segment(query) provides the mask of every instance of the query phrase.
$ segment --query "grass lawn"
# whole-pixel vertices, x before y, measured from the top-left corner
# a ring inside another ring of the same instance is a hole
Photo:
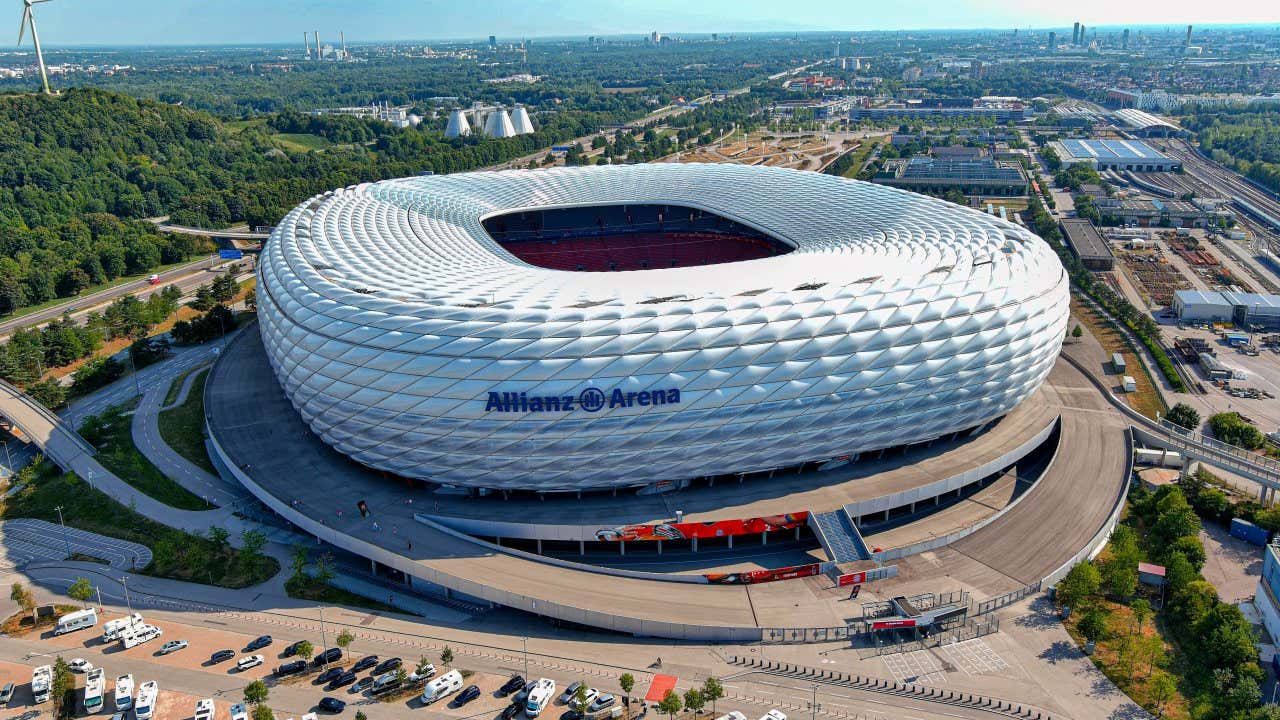
[[[175,378],[168,389],[162,405],[167,406],[173,404],[179,396],[182,387],[186,379],[191,373],[201,369],[198,367],[187,370]]]
[[[861,145],[857,149],[853,151],[852,162],[850,166],[843,175],[843,177],[852,178],[856,178],[862,169],[863,165],[872,152],[886,137],[881,136],[879,137],[869,137],[860,141]]]
[[[35,631],[42,631],[46,629],[51,629],[56,625],[58,617],[67,613],[81,610],[81,606],[66,604],[55,604],[55,615],[42,616],[36,621],[31,613],[20,611],[9,617],[0,624],[0,632],[9,637],[21,637]]]
[[[1098,340],[1107,353],[1121,353],[1126,363],[1126,374],[1135,378],[1138,392],[1130,393],[1119,393],[1137,411],[1150,418],[1167,413],[1167,408],[1146,366],[1123,335],[1110,320],[1099,315],[1080,301],[1073,292],[1070,303],[1072,323],[1077,321]],[[1117,388],[1120,383],[1120,376],[1108,376],[1108,382],[1113,381]]]
[[[377,601],[372,600],[326,583],[321,582],[309,577],[304,579],[295,577],[287,581],[285,587],[289,597],[331,604],[343,605],[377,611],[397,612],[407,614],[414,614]]]
[[[203,510],[208,508],[207,503],[166,476],[139,451],[133,441],[131,430],[131,416],[128,412],[135,409],[141,400],[139,396],[122,405],[112,406],[98,415],[89,417],[81,424],[80,432],[98,451],[97,460],[105,467],[127,483],[156,500],[176,508],[188,510]]]
[[[165,443],[189,461],[216,476],[217,471],[209,457],[204,443],[204,416],[203,393],[209,371],[208,367],[195,370],[198,374],[192,384],[185,402],[178,406],[161,411],[158,421],[161,436]]]
[[[209,539],[171,528],[147,518],[88,485],[74,474],[63,474],[51,462],[45,461],[39,465],[22,471],[27,477],[26,486],[0,504],[0,518],[34,518],[58,523],[57,506],[62,506],[63,517],[67,525],[88,531],[145,545],[153,551],[153,563],[140,571],[145,574],[230,588],[241,588],[261,583],[275,575],[281,567],[274,558],[263,556],[245,567],[241,551],[227,546],[218,546]]]
[[[334,144],[324,137],[302,133],[277,133],[272,138],[285,149],[297,152],[306,152],[314,150],[322,150]]]

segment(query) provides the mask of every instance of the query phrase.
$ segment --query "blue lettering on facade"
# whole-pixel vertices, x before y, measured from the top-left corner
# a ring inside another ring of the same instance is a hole
[[[524,392],[508,392],[492,391],[487,393],[485,412],[523,413],[571,412],[579,409],[593,413],[604,409],[642,407],[681,403],[681,394],[678,388],[637,391],[626,391],[616,388],[607,393],[597,388],[592,387],[582,390],[576,397],[571,395],[555,396],[531,396]]]

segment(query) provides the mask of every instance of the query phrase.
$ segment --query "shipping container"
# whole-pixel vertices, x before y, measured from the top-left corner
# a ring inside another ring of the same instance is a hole
[[[1256,545],[1263,546],[1269,542],[1270,534],[1267,530],[1251,523],[1240,518],[1234,518],[1231,523],[1230,534],[1234,537],[1241,539]]]

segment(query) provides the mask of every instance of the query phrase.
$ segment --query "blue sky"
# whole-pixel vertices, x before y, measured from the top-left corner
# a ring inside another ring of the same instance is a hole
[[[1128,24],[1280,23],[1274,0],[1052,0],[807,0],[802,3],[776,0],[153,0],[53,0],[35,7],[42,38],[49,46],[68,44],[205,44],[291,42],[304,30],[320,30],[322,39],[337,37],[338,30],[345,30],[348,41],[474,38],[494,34],[507,39],[538,36],[636,34],[657,30],[665,33],[954,28],[1069,27],[1074,19],[1095,27]],[[17,26],[20,14],[19,0],[0,0]]]

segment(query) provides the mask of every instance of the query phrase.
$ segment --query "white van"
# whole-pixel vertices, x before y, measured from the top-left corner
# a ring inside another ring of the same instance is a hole
[[[163,631],[154,625],[142,624],[142,625],[131,627],[120,637],[125,649],[131,648],[161,637]]]
[[[58,620],[54,630],[54,635],[60,635],[93,626],[97,623],[97,611],[93,607],[88,609],[72,612],[62,616]]]
[[[463,679],[459,671],[452,670],[437,678],[430,680],[426,685],[421,696],[421,700],[424,705],[429,705],[460,690],[463,685]]]
[[[52,667],[48,665],[44,665],[34,669],[32,675],[31,686],[34,702],[38,704],[48,701],[50,694],[52,678]]]
[[[530,691],[526,703],[525,711],[528,717],[535,718],[550,704],[555,695],[556,683],[551,679],[541,677]]]
[[[104,622],[103,627],[103,642],[108,643],[118,640],[124,631],[134,626],[143,624],[143,618],[139,613],[134,614],[121,618]]]
[[[150,720],[154,712],[159,690],[157,681],[147,681],[140,686],[135,703],[135,713],[137,720]]]
[[[787,715],[776,709],[772,709],[759,719],[761,720],[787,720]]]
[[[83,704],[87,714],[97,714],[104,706],[105,682],[105,673],[103,668],[96,668],[88,673],[85,686]]]
[[[718,717],[716,720],[748,720],[742,712],[734,710]]]
[[[126,711],[132,707],[134,684],[133,676],[130,674],[126,674],[117,677],[114,690],[115,706],[116,710],[120,712]]]

